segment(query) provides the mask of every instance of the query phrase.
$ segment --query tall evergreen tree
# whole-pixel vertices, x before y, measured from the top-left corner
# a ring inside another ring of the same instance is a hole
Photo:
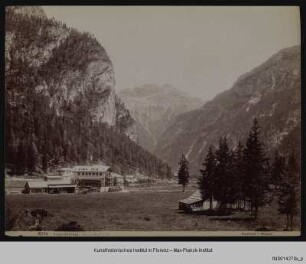
[[[31,175],[36,169],[38,156],[38,152],[36,146],[34,142],[33,142],[29,145],[27,154],[28,156],[27,163],[28,173]]]
[[[233,179],[235,191],[235,200],[237,201],[238,207],[239,208],[245,207],[245,197],[246,193],[245,188],[246,190],[245,177],[245,171],[244,152],[244,148],[240,140],[236,149],[234,152],[233,163]]]
[[[285,171],[286,164],[286,160],[285,157],[279,154],[277,150],[275,153],[273,162],[271,170],[271,182],[276,185],[279,186],[281,183],[283,179]]]
[[[209,199],[210,203],[210,210],[214,209],[213,208],[213,199],[215,188],[215,175],[216,161],[215,154],[214,154],[212,146],[210,146],[207,154],[203,164],[204,168],[204,169],[200,170],[201,174],[198,181],[199,190],[200,190],[202,197],[204,201],[208,199]]]
[[[255,211],[255,219],[258,215],[258,211],[259,207],[265,204],[267,200],[266,201],[267,180],[267,159],[263,147],[263,145],[260,140],[260,128],[256,117],[253,121],[253,125],[250,131],[247,139],[244,153],[245,159],[245,185],[246,197],[250,201],[251,205],[251,209]]]
[[[190,178],[189,171],[189,164],[184,154],[182,154],[182,157],[179,163],[180,167],[178,173],[178,184],[181,184],[183,189],[181,190],[184,192],[187,185],[188,185],[189,181],[189,176]]]
[[[294,154],[291,152],[288,163],[286,167],[284,176],[281,181],[279,197],[278,202],[279,206],[278,210],[280,214],[285,214],[287,218],[286,229],[293,230],[293,221],[294,217],[298,212],[298,207],[300,194],[299,183],[299,171],[297,161]]]
[[[215,178],[214,183],[215,181],[215,187],[214,194],[215,192],[215,197],[219,202],[221,207],[226,207],[226,204],[232,202],[232,191],[233,183],[232,178],[231,157],[231,153],[227,141],[226,137],[220,138],[219,147],[215,154],[216,158]]]
[[[19,175],[23,175],[25,173],[27,165],[27,162],[26,149],[23,143],[19,143],[17,151],[17,156],[16,160],[18,161],[15,166],[16,168],[16,174]]]

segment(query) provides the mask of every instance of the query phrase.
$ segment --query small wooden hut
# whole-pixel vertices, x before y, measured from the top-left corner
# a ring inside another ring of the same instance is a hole
[[[179,201],[179,209],[187,212],[191,212],[199,210],[208,210],[209,208],[209,200],[203,200],[201,192],[198,190],[197,190],[190,196],[189,197]],[[215,200],[213,200],[213,209],[217,208],[218,204],[219,203]]]

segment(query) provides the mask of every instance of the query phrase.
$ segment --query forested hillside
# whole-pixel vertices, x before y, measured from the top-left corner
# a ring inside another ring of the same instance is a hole
[[[170,177],[170,168],[164,163],[146,151],[136,144],[137,138],[134,121],[125,107],[115,93],[115,83],[113,67],[110,59],[104,49],[90,33],[81,33],[53,19],[47,19],[41,8],[32,8],[31,12],[23,7],[14,7],[6,9],[6,26],[5,53],[6,67],[5,71],[6,151],[6,163],[12,174],[19,174],[48,171],[60,166],[105,162],[117,171],[122,173],[136,170],[152,176],[165,177]]]

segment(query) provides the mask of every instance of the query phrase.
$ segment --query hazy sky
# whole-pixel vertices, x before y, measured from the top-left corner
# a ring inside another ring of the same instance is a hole
[[[229,89],[239,76],[257,66],[282,48],[300,44],[300,30],[299,11],[298,7],[191,7],[131,7],[99,6],[79,6],[62,7],[64,6],[43,7],[47,15],[63,21],[68,25],[83,31],[88,31],[94,34],[108,53],[114,65],[117,90],[149,83],[161,84],[170,84],[181,90],[187,91],[192,95],[199,96],[207,100],[224,90]]]

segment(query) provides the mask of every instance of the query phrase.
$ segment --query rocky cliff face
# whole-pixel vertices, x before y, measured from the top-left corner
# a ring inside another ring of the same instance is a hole
[[[154,177],[171,177],[171,170],[166,164],[136,144],[137,138],[134,121],[122,102],[115,92],[115,81],[112,63],[105,50],[95,38],[90,33],[80,33],[75,29],[69,28],[62,22],[46,18],[41,8],[33,7],[8,7],[6,11],[5,66],[5,93],[6,165],[13,174],[22,175],[26,173],[43,172],[55,169],[59,166],[64,166],[76,164],[89,164],[106,163],[119,173],[131,173],[136,171]]]
[[[203,101],[201,99],[188,96],[188,94],[182,92],[168,85],[166,85],[159,87],[153,84],[150,84],[139,87],[121,90],[118,96],[120,96],[136,122],[136,129],[140,144],[147,149],[153,152],[158,142],[161,135],[167,128],[168,124],[172,122],[179,114],[196,109],[203,105]]]
[[[65,24],[46,17],[41,7],[17,7],[8,7],[7,12],[6,40],[5,47],[6,71],[8,86],[10,83],[10,77],[13,73],[24,66],[34,79],[30,89],[34,89],[36,94],[40,94],[49,98],[50,107],[56,108],[58,115],[62,115],[65,110],[65,105],[74,103],[84,97],[88,98],[88,110],[90,111],[93,121],[106,123],[110,126],[118,126],[132,138],[135,139],[135,134],[128,134],[134,130],[129,127],[134,125],[131,117],[124,107],[117,107],[116,101],[121,100],[116,98],[115,89],[115,81],[112,63],[104,49],[93,36],[87,33],[79,33],[76,29],[67,28]],[[19,100],[16,96],[11,96],[17,90],[8,88],[9,103],[19,103],[14,99]]]
[[[169,126],[166,132],[162,136],[155,153],[168,162],[173,168],[177,168],[178,160],[183,152],[191,163],[193,173],[197,174],[205,156],[209,145],[217,145],[220,136],[226,136],[231,146],[236,145],[239,140],[244,141],[248,134],[253,118],[257,116],[261,129],[261,133],[268,155],[277,149],[286,154],[293,149],[298,153],[300,148],[300,124],[301,120],[300,101],[301,96],[300,63],[300,47],[292,47],[280,51],[258,67],[240,77],[230,89],[220,94],[200,108],[196,110],[180,115]]]

